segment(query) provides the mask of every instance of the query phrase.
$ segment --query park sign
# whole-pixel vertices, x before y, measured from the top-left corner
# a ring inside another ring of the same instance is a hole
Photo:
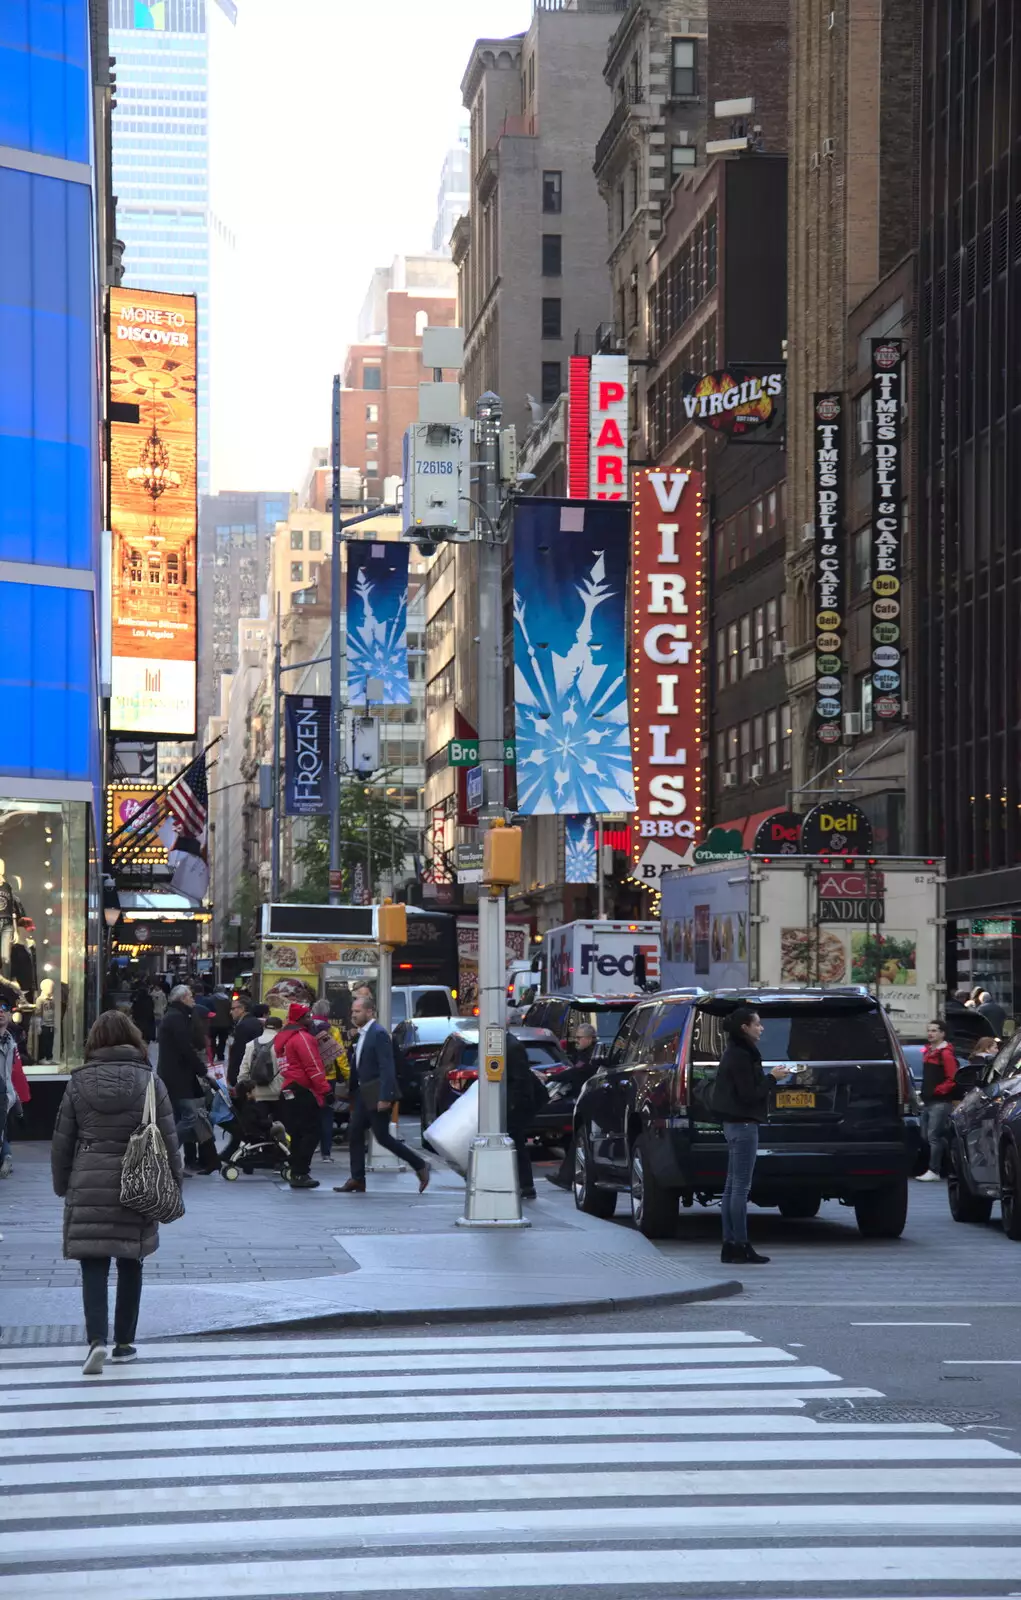
[[[478,738],[455,738],[448,741],[447,752],[448,767],[474,767],[480,764],[480,743]],[[515,745],[513,740],[505,740],[503,747],[503,764],[508,765],[515,765]]]

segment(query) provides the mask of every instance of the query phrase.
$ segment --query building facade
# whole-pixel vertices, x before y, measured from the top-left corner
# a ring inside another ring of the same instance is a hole
[[[232,0],[109,0],[110,48],[116,60],[116,107],[113,118],[113,180],[125,250],[125,281],[131,286],[198,294],[198,485],[200,494],[210,489],[211,435],[211,377],[215,368],[216,318],[231,276],[235,242],[230,219],[234,110],[230,57],[238,10]]]
[[[469,128],[465,124],[459,131],[457,143],[450,148],[444,160],[437,198],[437,214],[431,241],[432,252],[449,256],[451,237],[455,224],[468,211],[470,202],[469,153]]]

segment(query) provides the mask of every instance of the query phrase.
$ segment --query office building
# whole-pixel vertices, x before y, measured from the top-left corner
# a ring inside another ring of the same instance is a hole
[[[434,253],[449,255],[452,231],[459,218],[468,212],[470,201],[469,155],[469,128],[465,124],[459,131],[457,143],[449,149],[444,160],[437,200],[437,214],[432,236],[431,247]]]
[[[120,231],[125,247],[125,281],[129,286],[198,294],[198,492],[209,490],[213,441],[211,433],[211,385],[215,381],[216,319],[232,277],[235,241],[231,221],[236,90],[231,59],[238,11],[232,0],[109,0],[110,48],[116,60],[116,107],[113,118],[113,185],[117,196]]]

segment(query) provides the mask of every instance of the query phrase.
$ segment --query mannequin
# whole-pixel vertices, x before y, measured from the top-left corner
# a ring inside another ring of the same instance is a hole
[[[38,987],[35,951],[35,924],[26,916],[22,899],[22,879],[16,873],[11,879],[15,894],[14,904],[15,918],[13,940],[10,956],[10,978],[18,984],[29,1001],[34,1001]]]
[[[10,977],[10,961],[14,935],[16,912],[16,895],[13,886],[7,881],[5,861],[0,857],[0,967],[5,977]]]
[[[39,1062],[51,1062],[53,1058],[53,1050],[56,1015],[56,1004],[54,996],[54,981],[50,978],[44,978],[40,984],[37,1012],[40,1021],[39,1042]]]

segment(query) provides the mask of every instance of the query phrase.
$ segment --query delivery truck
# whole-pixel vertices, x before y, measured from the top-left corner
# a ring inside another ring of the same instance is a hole
[[[863,985],[880,1000],[900,1038],[924,1040],[928,1021],[942,1012],[944,1001],[944,862],[897,856],[863,859],[808,856],[752,857],[667,872],[661,877],[662,988],[815,987]]]
[[[545,932],[543,948],[544,995],[620,996],[660,987],[660,925],[652,921],[606,921],[576,921]]]

